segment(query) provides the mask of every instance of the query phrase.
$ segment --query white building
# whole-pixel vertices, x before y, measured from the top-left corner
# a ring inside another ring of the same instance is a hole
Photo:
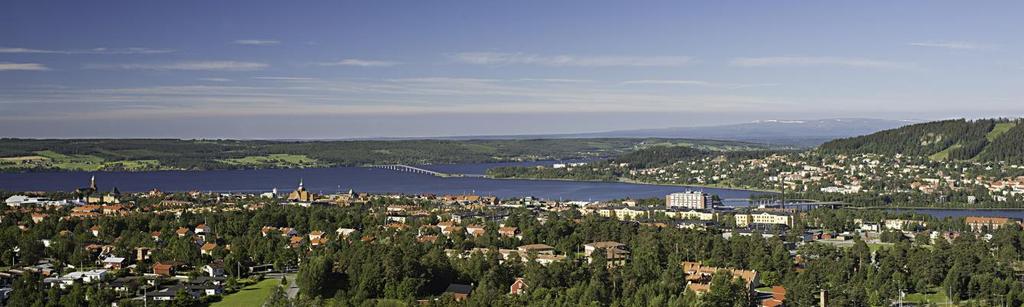
[[[707,209],[711,207],[711,198],[705,193],[698,191],[686,191],[688,192],[673,193],[666,196],[666,206],[670,208],[675,207],[679,207],[695,209]]]
[[[47,198],[35,197],[31,197],[23,195],[16,195],[8,197],[5,201],[6,205],[10,207],[18,207],[24,205],[37,205],[47,201]]]
[[[912,220],[894,219],[885,220],[883,225],[884,229],[893,230],[910,230],[919,226],[924,228],[927,224],[923,221]]]

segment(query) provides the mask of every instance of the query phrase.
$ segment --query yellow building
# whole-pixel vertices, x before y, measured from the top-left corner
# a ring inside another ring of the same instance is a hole
[[[675,211],[677,210],[667,210],[665,213],[667,217],[678,219],[691,220],[699,220],[706,221],[715,220],[716,214],[712,212],[707,212],[695,210]]]
[[[735,216],[735,222],[737,227],[746,227],[752,224],[773,224],[791,226],[793,221],[792,216],[783,214],[776,214],[765,212],[758,213],[752,213],[746,214],[740,213]]]

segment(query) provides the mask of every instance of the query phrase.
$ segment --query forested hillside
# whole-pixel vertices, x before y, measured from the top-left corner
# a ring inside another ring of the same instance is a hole
[[[1024,160],[1024,126],[1019,119],[991,119],[971,120],[957,119],[916,124],[863,136],[835,140],[822,145],[817,149],[823,152],[837,154],[854,153],[903,154],[909,155],[928,156],[935,160],[970,160],[1019,162]]]
[[[184,169],[195,170],[218,169],[348,166],[372,164],[434,164],[595,158],[615,156],[638,149],[660,144],[679,145],[707,149],[746,150],[770,148],[766,145],[724,141],[672,139],[546,139],[524,140],[415,140],[389,141],[308,141],[218,140],[136,139],[80,139],[68,140],[24,139],[0,139],[0,171],[49,170],[139,170]]]

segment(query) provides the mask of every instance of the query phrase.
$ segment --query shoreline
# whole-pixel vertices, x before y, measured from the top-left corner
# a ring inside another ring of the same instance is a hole
[[[765,193],[771,193],[778,194],[779,192],[770,190],[754,188],[724,186],[689,184],[650,183],[646,182],[627,180],[610,181],[604,180],[588,180],[578,179],[556,178],[523,178],[519,177],[509,178],[499,178],[488,176],[482,178],[497,180],[520,180],[543,181],[559,181],[582,182],[605,183],[620,183],[644,185],[669,186],[679,187],[702,188],[708,188],[726,190],[743,191]]]
[[[1012,207],[1008,208],[971,208],[949,207],[846,207],[851,209],[872,210],[947,210],[968,211],[972,210],[983,211],[1024,211],[1024,208],[1016,208]]]

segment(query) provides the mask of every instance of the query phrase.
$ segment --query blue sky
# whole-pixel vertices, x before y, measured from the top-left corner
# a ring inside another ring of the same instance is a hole
[[[723,124],[763,119],[803,119],[849,117],[928,119],[963,117],[1020,116],[1024,108],[1024,43],[1021,38],[1023,2],[905,1],[863,1],[844,3],[813,1],[380,1],[344,2],[178,1],[161,3],[136,1],[4,1],[0,9],[0,137],[329,138],[555,133]]]

